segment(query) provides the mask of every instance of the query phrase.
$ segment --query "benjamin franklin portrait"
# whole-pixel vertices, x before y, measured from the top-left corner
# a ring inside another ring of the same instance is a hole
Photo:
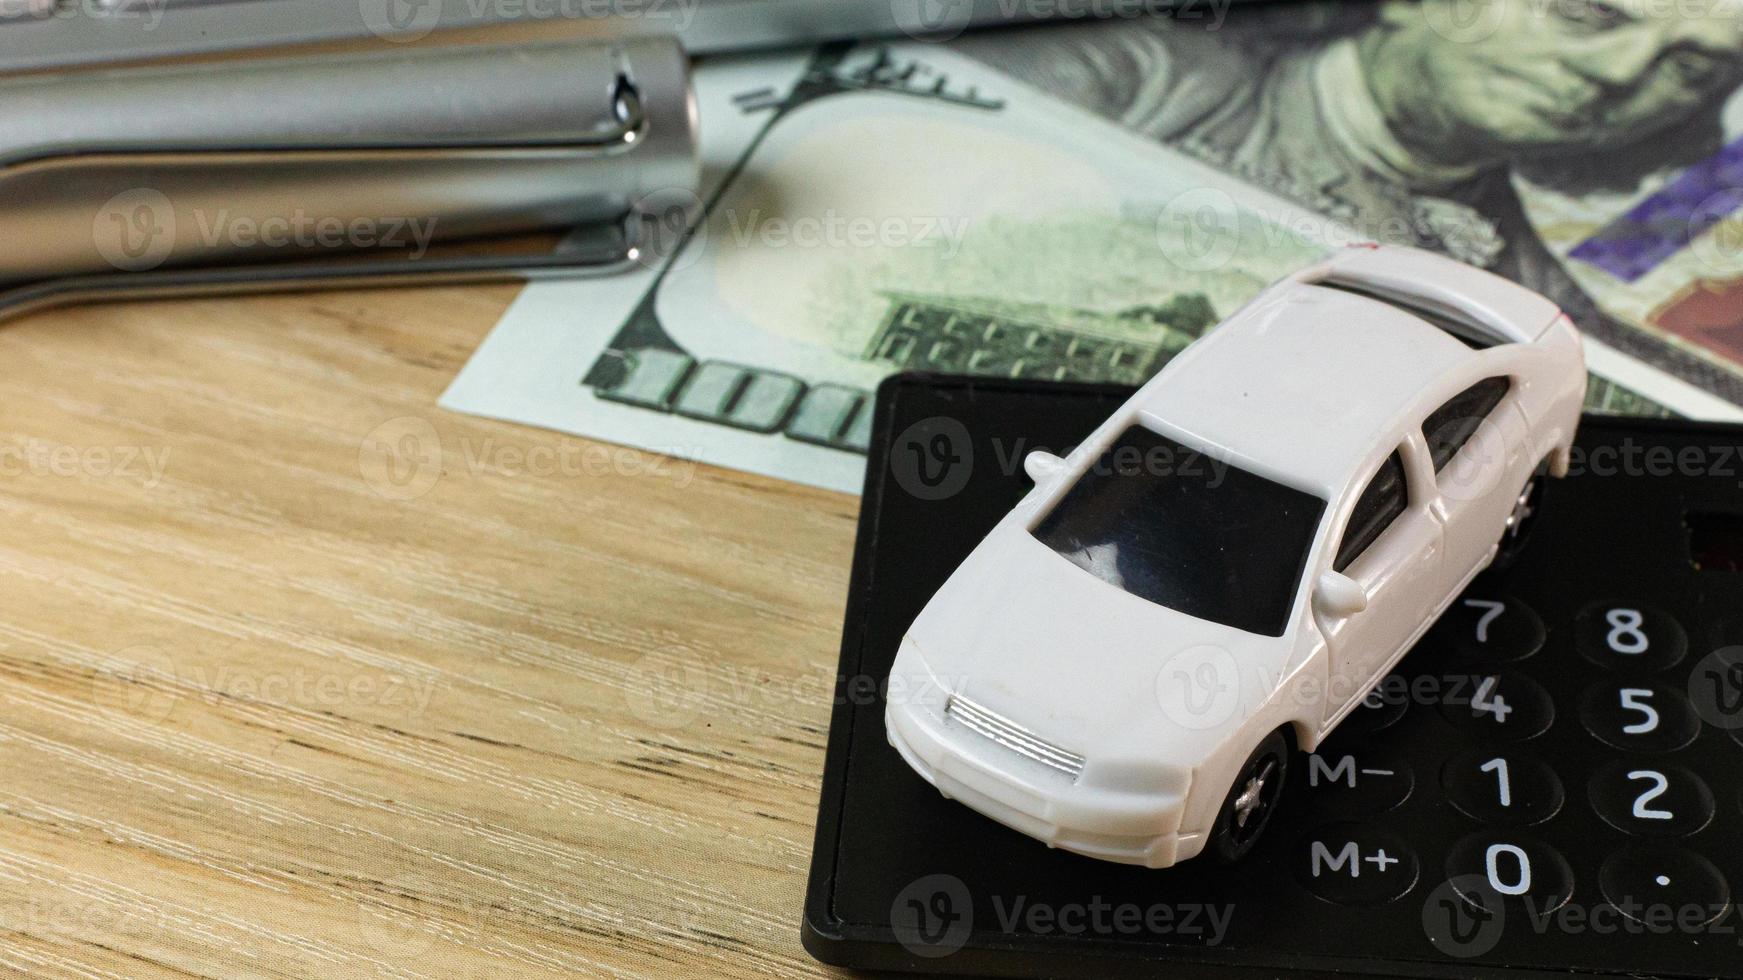
[[[1515,174],[1571,193],[1637,184],[1653,170],[1680,167],[1713,154],[1721,143],[1719,112],[1743,79],[1743,7],[1720,0],[1615,0],[1391,0],[1381,3],[1235,8],[1219,27],[1149,17],[1103,20],[964,37],[955,46],[1041,88],[1348,225],[1366,237],[1435,249],[1526,284],[1555,300],[1586,328],[1620,346],[1638,348],[1644,337],[1607,323],[1533,229],[1514,185]]]

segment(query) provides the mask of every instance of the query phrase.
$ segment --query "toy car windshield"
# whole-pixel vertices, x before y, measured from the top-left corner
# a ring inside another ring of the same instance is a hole
[[[1326,501],[1203,454],[1140,426],[1132,426],[1113,442],[1033,531],[1035,537],[1074,564],[1129,593],[1184,614],[1256,634],[1282,636]]]

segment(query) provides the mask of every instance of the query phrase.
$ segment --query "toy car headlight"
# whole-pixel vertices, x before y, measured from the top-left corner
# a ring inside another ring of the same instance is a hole
[[[942,719],[951,691],[933,671],[911,636],[904,636],[887,683],[886,697],[891,707],[900,707]]]
[[[1177,767],[1151,760],[1127,759],[1096,760],[1092,759],[1086,767],[1079,783],[1092,788],[1114,792],[1152,794],[1184,798],[1190,786],[1192,774],[1190,769]]]

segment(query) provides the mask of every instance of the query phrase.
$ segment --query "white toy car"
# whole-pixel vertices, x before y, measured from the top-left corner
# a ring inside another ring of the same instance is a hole
[[[1111,861],[1163,868],[1207,850],[1232,861],[1248,851],[1265,826],[1283,783],[1291,750],[1312,751],[1385,675],[1477,573],[1510,550],[1532,512],[1543,473],[1565,476],[1586,382],[1580,338],[1567,317],[1547,300],[1501,278],[1413,248],[1356,246],[1274,285],[1171,362],[1066,459],[1035,452],[1024,463],[1036,486],[953,574],[904,636],[892,673],[886,734],[907,763],[949,797],[1052,846]]]

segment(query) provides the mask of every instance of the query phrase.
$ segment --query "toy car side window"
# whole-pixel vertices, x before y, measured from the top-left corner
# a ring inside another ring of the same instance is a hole
[[[1501,376],[1484,379],[1455,396],[1429,416],[1423,424],[1423,433],[1429,448],[1435,472],[1440,473],[1471,437],[1485,418],[1490,414],[1510,389],[1510,378]]]
[[[1338,549],[1333,568],[1341,573],[1363,552],[1405,511],[1407,506],[1406,471],[1401,453],[1395,451],[1380,468],[1358,499]]]

